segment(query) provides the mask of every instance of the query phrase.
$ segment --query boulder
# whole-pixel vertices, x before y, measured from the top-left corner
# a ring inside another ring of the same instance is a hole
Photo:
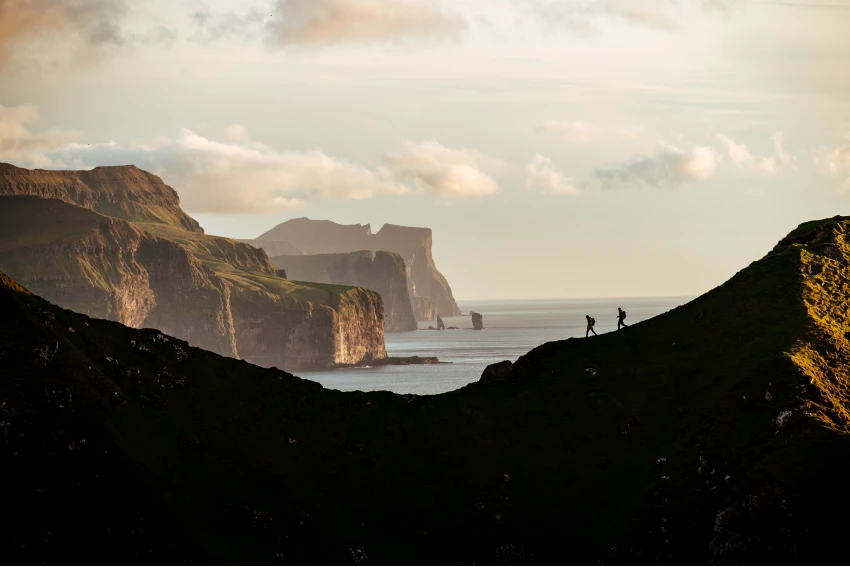
[[[444,323],[442,319],[438,314],[437,317],[437,330],[445,330],[446,328]]]

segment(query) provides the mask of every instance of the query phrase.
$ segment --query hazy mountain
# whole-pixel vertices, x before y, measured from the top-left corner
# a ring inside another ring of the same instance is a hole
[[[432,255],[432,231],[428,228],[403,227],[386,223],[377,234],[372,234],[370,225],[341,225],[328,221],[300,218],[286,221],[260,236],[256,241],[285,241],[307,254],[345,253],[365,250],[394,252],[400,254],[404,260],[408,271],[410,295],[414,298],[414,308],[417,320],[433,320],[437,317],[416,308],[422,304],[415,299],[419,297],[431,299],[437,302],[437,311],[444,316],[461,315],[460,311],[453,297],[449,284],[437,268]]]

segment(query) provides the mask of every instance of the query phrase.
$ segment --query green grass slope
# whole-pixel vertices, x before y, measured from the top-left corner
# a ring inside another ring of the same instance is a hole
[[[129,221],[157,223],[181,227],[189,231],[203,232],[198,223],[181,210],[177,193],[157,176],[131,165],[123,166],[96,167],[90,170],[61,171],[57,170],[26,169],[0,162],[0,195],[33,195],[57,199],[96,211],[101,214]]]
[[[849,220],[837,218],[800,227],[768,254],[713,291],[662,316],[607,335],[549,343],[529,352],[507,371],[453,393],[424,397],[328,391],[313,383],[192,348],[150,330],[134,330],[60,310],[4,280],[0,281],[0,415],[5,516],[16,519],[0,538],[8,562],[347,564],[448,564],[846,563],[844,511],[850,503],[850,441],[846,435],[848,346]]]

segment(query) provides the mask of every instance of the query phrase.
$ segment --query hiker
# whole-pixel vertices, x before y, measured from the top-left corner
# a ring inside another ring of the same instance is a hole
[[[595,319],[592,317],[586,314],[587,324],[586,339],[588,336],[589,332],[593,332],[595,336],[598,336],[593,327],[594,327],[595,323]]]
[[[618,325],[617,330],[620,330],[620,326],[625,327],[629,326],[623,321],[626,317],[626,312],[621,309],[623,308],[618,307],[618,315],[617,317],[618,321]]]

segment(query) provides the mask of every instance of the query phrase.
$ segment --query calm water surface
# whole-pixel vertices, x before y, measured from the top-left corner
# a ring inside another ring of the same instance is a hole
[[[692,298],[673,298],[468,301],[457,302],[463,312],[475,311],[483,314],[485,331],[473,331],[469,315],[443,318],[446,326],[460,328],[441,332],[424,330],[430,325],[437,326],[434,322],[420,324],[421,331],[386,334],[386,347],[389,356],[432,356],[453,364],[393,366],[298,373],[301,377],[321,383],[325,387],[345,391],[389,391],[397,393],[422,395],[444,393],[478,380],[487,365],[504,360],[516,361],[519,356],[544,343],[572,337],[583,337],[586,329],[585,313],[596,318],[596,331],[600,334],[616,330],[617,307],[622,307],[627,313],[626,323],[631,324],[659,315],[687,302]]]

